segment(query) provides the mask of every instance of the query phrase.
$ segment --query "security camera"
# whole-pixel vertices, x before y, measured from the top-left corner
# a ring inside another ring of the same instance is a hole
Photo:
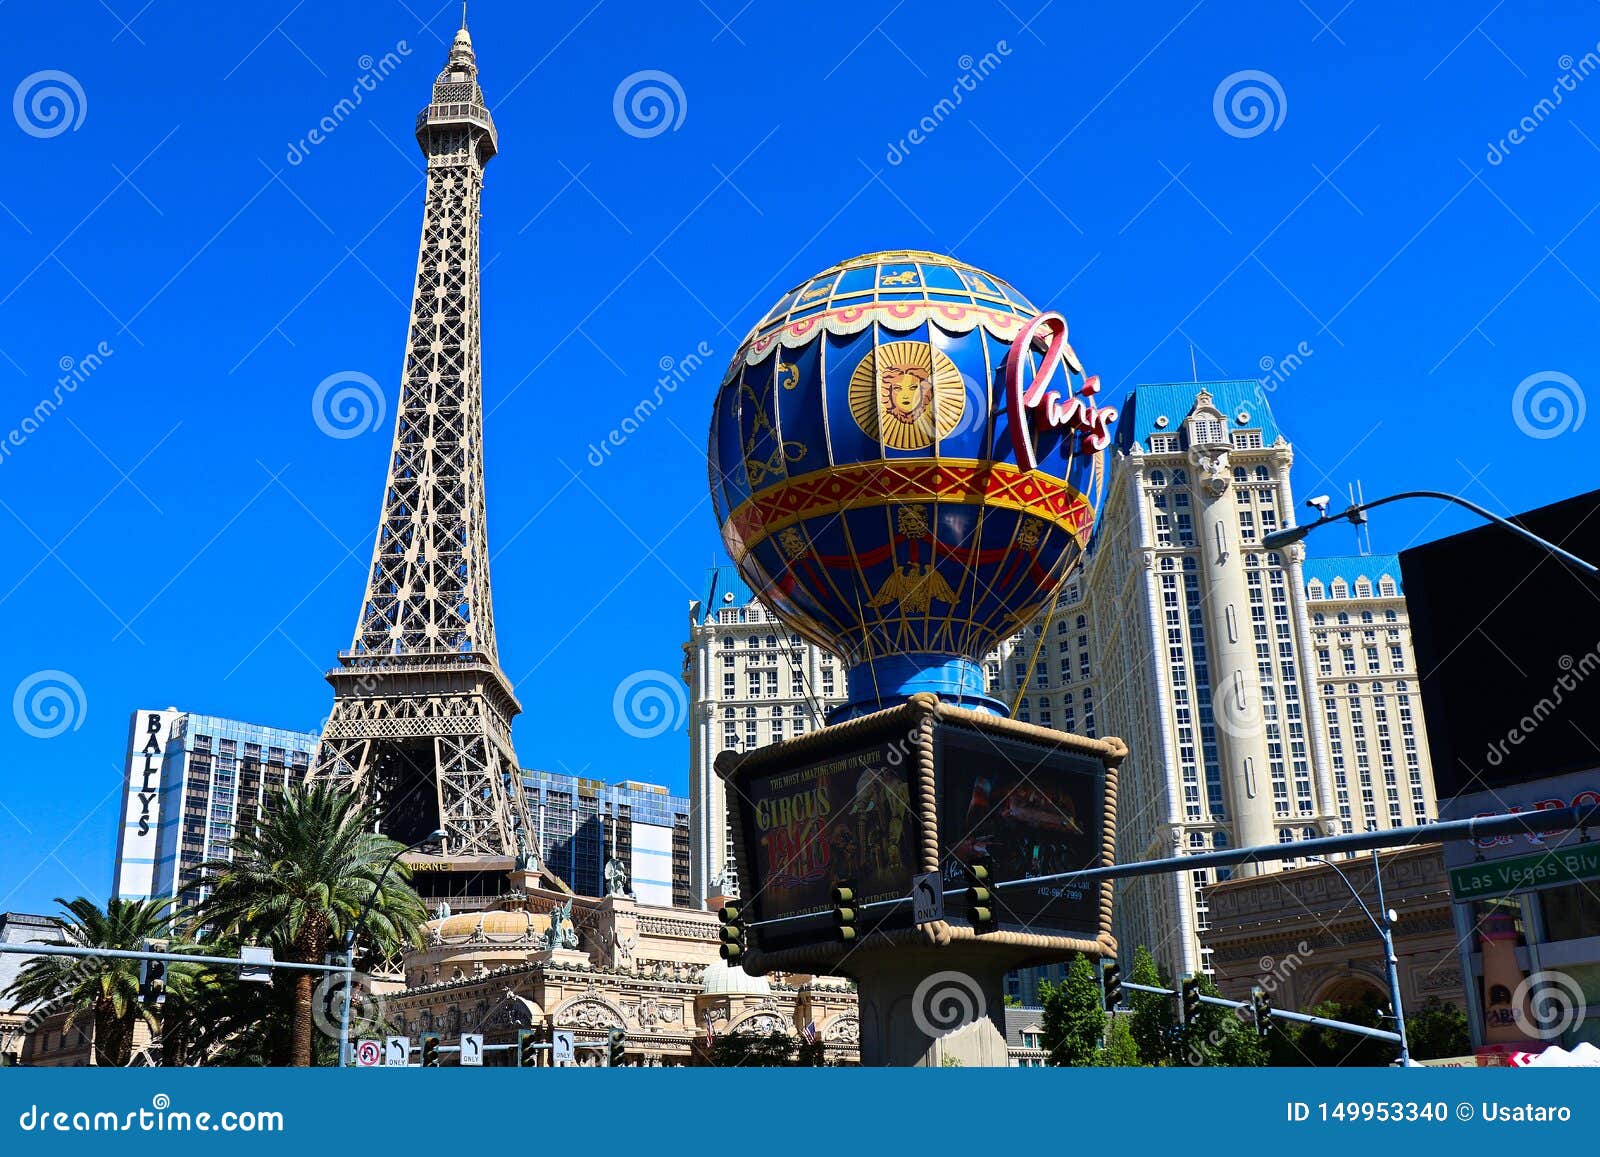
[[[1329,495],[1325,494],[1309,498],[1306,502],[1305,505],[1316,510],[1319,515],[1326,515],[1331,499]]]

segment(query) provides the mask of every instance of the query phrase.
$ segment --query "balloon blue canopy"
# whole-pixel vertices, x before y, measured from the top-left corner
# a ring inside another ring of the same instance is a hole
[[[715,402],[709,441],[710,489],[726,548],[751,588],[786,625],[847,663],[847,703],[833,715],[836,720],[890,705],[924,689],[975,706],[1002,709],[985,691],[982,658],[1043,608],[1079,562],[1092,530],[1104,472],[1103,451],[1114,410],[1094,405],[1098,379],[1084,377],[1059,314],[1041,312],[1001,279],[948,257],[916,251],[889,251],[844,261],[787,292],[735,353]]]

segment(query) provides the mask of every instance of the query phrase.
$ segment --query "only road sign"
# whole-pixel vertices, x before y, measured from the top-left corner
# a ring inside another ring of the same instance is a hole
[[[559,1065],[573,1063],[575,1056],[575,1037],[572,1031],[555,1031],[552,1036],[552,1063]]]
[[[385,1039],[384,1060],[384,1067],[407,1067],[409,1063],[411,1045],[409,1037],[403,1036],[390,1036]]]
[[[918,926],[944,919],[944,895],[941,875],[937,871],[916,875],[912,881],[912,892],[914,921]]]
[[[462,1034],[460,1038],[460,1046],[459,1063],[463,1066],[476,1066],[481,1067],[483,1063],[483,1036],[479,1034]]]

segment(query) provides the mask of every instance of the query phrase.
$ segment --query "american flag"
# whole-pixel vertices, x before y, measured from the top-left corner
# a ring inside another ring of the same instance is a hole
[[[708,1010],[705,1016],[705,1043],[707,1048],[713,1047],[714,1042],[714,1037],[712,1013]]]
[[[803,1038],[808,1045],[815,1044],[818,1036],[816,1026],[814,1020],[808,1022],[804,1027],[801,1034]]]

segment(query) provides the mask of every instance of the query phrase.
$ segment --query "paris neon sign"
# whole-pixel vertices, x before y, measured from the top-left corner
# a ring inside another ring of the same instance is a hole
[[[1067,320],[1058,312],[1047,311],[1030,320],[1013,342],[1006,360],[1005,373],[1010,432],[1018,465],[1027,470],[1037,469],[1034,429],[1066,428],[1081,435],[1084,448],[1097,452],[1110,444],[1110,427],[1118,415],[1116,408],[1098,406],[1094,399],[1101,385],[1097,375],[1085,377],[1082,365],[1067,340]],[[1044,355],[1037,369],[1029,378],[1032,350],[1038,349]],[[1062,368],[1062,388],[1052,388],[1058,366]],[[1073,390],[1073,375],[1085,379]]]

